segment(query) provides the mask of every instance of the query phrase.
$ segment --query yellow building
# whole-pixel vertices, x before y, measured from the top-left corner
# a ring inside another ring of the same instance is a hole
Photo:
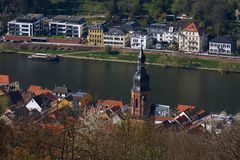
[[[105,23],[103,22],[94,22],[89,26],[88,33],[88,38],[87,36],[88,44],[91,46],[101,46],[105,45],[103,44],[104,28]]]

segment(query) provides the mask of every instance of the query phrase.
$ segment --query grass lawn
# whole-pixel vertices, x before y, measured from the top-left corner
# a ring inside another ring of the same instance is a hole
[[[164,66],[177,67],[199,68],[214,69],[218,69],[222,71],[240,71],[240,63],[232,62],[224,62],[217,60],[208,60],[196,58],[192,58],[184,56],[179,56],[159,55],[146,55],[146,62],[151,63],[159,64]],[[106,52],[74,52],[76,53],[71,53],[67,55],[69,56],[84,57],[89,58],[104,59],[108,60],[109,59],[117,60],[132,61],[136,61],[137,59],[137,53],[120,53],[115,55],[111,54],[107,54]]]
[[[217,69],[221,71],[222,72],[235,71],[240,72],[240,62],[233,62],[225,60],[215,60],[209,59],[193,58],[181,55],[171,56],[173,55],[152,55],[148,54],[147,56],[146,54],[146,62],[150,63],[151,64],[157,64],[168,67],[174,67],[178,68],[179,67],[196,68]],[[74,51],[76,52],[70,51],[66,51],[51,49],[53,50],[33,50],[29,50],[22,48],[10,48],[9,46],[1,45],[0,46],[0,51],[22,52],[37,53],[45,53],[58,54],[64,56],[68,56],[88,58],[92,58],[106,60],[120,60],[125,61],[136,62],[138,53],[137,52],[127,53],[117,53],[109,54],[104,51]]]

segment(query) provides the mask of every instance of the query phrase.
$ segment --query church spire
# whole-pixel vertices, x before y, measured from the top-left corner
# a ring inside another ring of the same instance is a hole
[[[133,77],[133,86],[131,90],[131,99],[132,115],[137,117],[140,118],[146,117],[150,116],[151,107],[150,106],[150,94],[151,90],[149,85],[149,81],[150,79],[145,68],[145,64],[146,58],[145,54],[144,54],[142,46],[141,47],[140,52],[137,58],[138,64],[137,69]]]
[[[140,51],[140,52],[137,58],[138,62],[138,64],[137,71],[136,71],[134,76],[133,79],[133,86],[132,90],[139,91],[139,92],[142,91],[148,91],[150,90],[149,83],[149,76],[146,71],[145,67],[145,63],[146,57],[143,51],[142,45]]]

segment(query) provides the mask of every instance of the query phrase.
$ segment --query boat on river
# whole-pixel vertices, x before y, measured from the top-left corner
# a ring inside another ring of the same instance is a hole
[[[29,56],[28,55],[28,59],[32,60],[36,60],[49,61],[58,61],[59,60],[59,56],[58,55],[48,54],[40,53],[37,53],[33,54]]]

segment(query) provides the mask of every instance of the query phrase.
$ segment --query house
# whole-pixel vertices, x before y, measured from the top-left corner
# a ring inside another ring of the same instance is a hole
[[[26,107],[22,106],[14,106],[10,107],[8,112],[4,114],[6,115],[16,123],[20,121],[28,120],[29,116],[29,111]]]
[[[155,115],[162,117],[169,117],[170,115],[170,106],[158,104],[156,104],[155,107]]]
[[[89,26],[88,31],[88,38],[87,36],[88,44],[91,46],[103,46],[104,44],[103,37],[104,39],[104,33],[106,30],[106,26],[105,22],[94,22]]]
[[[5,86],[9,85],[10,81],[9,80],[9,76],[7,75],[0,75],[0,86]]]
[[[217,37],[209,41],[209,53],[214,54],[220,54],[233,55],[236,51],[237,47],[237,43],[235,39],[231,37],[224,36],[220,36],[218,37]]]
[[[163,31],[167,29],[165,28],[167,28],[171,25],[168,23],[152,23],[154,24],[150,24],[150,25],[147,29],[148,33],[152,35],[153,37],[154,38],[159,40],[157,41],[161,41],[162,40],[158,39],[158,34],[161,35],[165,32]]]
[[[9,92],[8,94],[10,98],[11,104],[14,105],[19,106],[24,105],[24,102],[20,91],[17,91],[13,92]]]
[[[99,107],[103,110],[105,110],[109,109],[113,107],[120,107],[121,111],[124,112],[128,109],[128,105],[126,105],[123,101],[113,100],[98,100],[97,103],[97,107]]]
[[[29,92],[36,95],[37,96],[42,94],[51,93],[51,91],[46,89],[44,89],[40,86],[32,85],[31,84],[27,90],[27,92]]]
[[[16,19],[9,22],[8,23],[8,33],[9,35],[26,36],[35,36],[40,35],[42,34],[43,26],[43,14],[26,14],[28,15],[23,15],[16,18]]]
[[[36,96],[33,98],[32,99],[26,106],[29,111],[31,111],[35,109],[40,113],[45,110],[49,109],[51,106],[52,102],[58,100],[52,95],[53,96],[47,94],[51,94],[49,93],[45,94],[43,94]]]
[[[183,29],[180,33],[179,38],[179,51],[195,53],[203,52],[206,47],[207,41],[207,35],[203,30],[203,29],[199,27],[199,26],[196,22],[192,22],[184,28]]]
[[[120,107],[119,106],[115,106],[113,107],[112,107],[108,109],[103,113],[102,118],[106,120],[108,120],[112,122],[112,124],[118,124],[122,122],[122,121],[126,119],[126,115],[122,112]]]
[[[184,105],[180,104],[176,107],[176,111],[179,113],[184,112],[188,110],[191,110],[197,107],[189,105]]]
[[[20,85],[18,81],[17,81],[10,83],[8,86],[8,92],[20,91]]]
[[[153,38],[152,36],[147,34],[148,33],[140,32],[134,32],[131,36],[130,40],[131,46],[131,48],[136,49],[140,49],[142,45],[143,50],[144,49],[151,48],[153,44]]]
[[[67,97],[70,95],[70,91],[69,88],[64,85],[65,86],[55,86],[55,87],[52,92],[53,92],[53,95],[57,97],[59,100]]]
[[[192,106],[185,106],[183,104],[181,108],[179,108],[179,112],[181,109],[182,111],[175,119],[175,121],[183,127],[185,128],[186,127],[190,127],[193,123],[202,118],[206,115],[206,113],[204,109]]]
[[[139,29],[139,24],[136,22],[130,21],[132,22],[127,22],[121,25],[121,29],[122,29],[131,34],[134,33],[135,30]]]
[[[80,115],[80,113],[84,111],[85,107],[90,106],[88,105],[92,104],[93,100],[92,95],[88,93],[79,91],[77,92],[72,93],[72,95],[71,95],[73,100],[74,108],[75,111],[78,116]]]
[[[30,111],[34,110],[35,108],[40,114],[42,111],[42,109],[40,105],[41,105],[39,101],[37,101],[33,98],[26,106],[26,108]]]
[[[155,125],[156,124],[169,123],[170,124],[174,121],[175,117],[168,117],[170,116],[166,117],[161,116],[157,115],[155,115],[153,116],[154,120]]]
[[[87,23],[85,19],[81,16],[75,16],[63,15],[59,15],[53,18],[54,19],[49,20],[49,27],[50,35],[62,36],[74,38],[79,38],[86,37],[87,35],[88,24]]]
[[[129,34],[125,31],[121,29],[117,28],[111,28],[108,30],[109,31],[104,33],[104,44],[105,46],[120,47],[125,47],[129,45]]]
[[[172,26],[169,26],[169,27],[165,29],[162,35],[162,36],[161,38],[161,34],[157,34],[157,38],[159,42],[166,42],[170,44],[171,43],[178,43],[179,37],[179,31],[176,27]]]

